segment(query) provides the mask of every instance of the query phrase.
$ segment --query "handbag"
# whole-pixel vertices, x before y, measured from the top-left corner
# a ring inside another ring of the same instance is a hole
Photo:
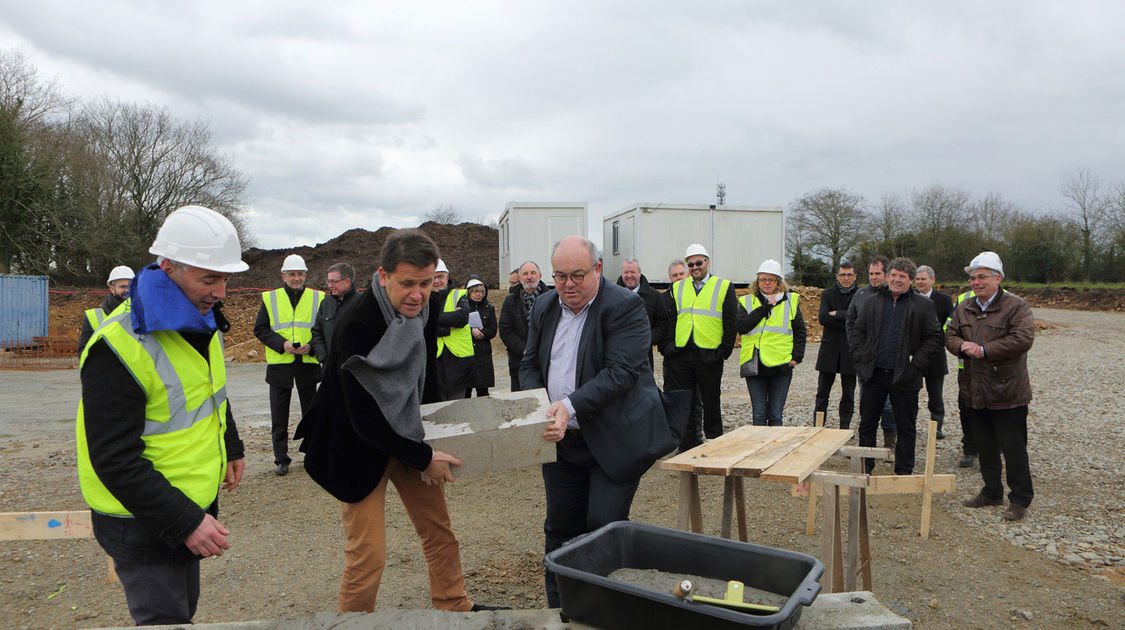
[[[745,378],[757,376],[759,369],[759,347],[754,347],[752,353],[752,357],[740,366],[740,377]]]

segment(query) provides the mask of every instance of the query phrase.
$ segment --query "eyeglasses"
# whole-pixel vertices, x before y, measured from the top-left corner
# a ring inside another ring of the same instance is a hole
[[[328,285],[332,285],[336,284],[341,283],[345,280],[343,279],[334,280],[332,279],[328,279],[327,282]]]
[[[837,274],[837,277],[854,277],[856,274],[853,272],[841,272]]]
[[[703,266],[705,261],[700,260],[700,261],[689,262],[685,263],[688,268],[701,267]]]
[[[585,270],[569,273],[562,273],[556,272],[551,274],[557,285],[565,285],[569,279],[574,285],[578,285],[582,283],[587,275],[596,267],[596,262],[595,265]]]
[[[970,281],[983,281],[992,278],[997,274],[993,274],[982,274],[970,275],[969,278]]]

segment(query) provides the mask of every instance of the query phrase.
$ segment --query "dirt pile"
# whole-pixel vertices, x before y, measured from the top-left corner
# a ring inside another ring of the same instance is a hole
[[[250,265],[250,271],[232,276],[231,286],[268,289],[280,286],[280,266],[288,254],[301,254],[309,268],[307,285],[321,289],[326,289],[326,271],[330,265],[340,262],[347,262],[355,268],[358,286],[365,287],[376,270],[383,244],[394,228],[384,227],[374,232],[358,228],[349,230],[330,240],[312,247],[305,246],[270,250],[253,248],[244,252],[243,260]],[[498,270],[498,237],[496,229],[473,223],[450,225],[427,222],[418,227],[434,240],[456,283],[463,286],[470,274],[478,274],[491,290],[497,288]]]

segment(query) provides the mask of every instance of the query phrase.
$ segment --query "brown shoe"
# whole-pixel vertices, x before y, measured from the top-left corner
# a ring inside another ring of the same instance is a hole
[[[1004,511],[1002,515],[1005,520],[1010,521],[1018,521],[1023,519],[1027,513],[1027,507],[1018,504],[1012,503],[1007,510]]]
[[[1003,505],[1003,499],[991,499],[982,494],[979,494],[971,498],[963,500],[962,503],[965,507],[973,508],[977,508],[989,506],[999,506]]]

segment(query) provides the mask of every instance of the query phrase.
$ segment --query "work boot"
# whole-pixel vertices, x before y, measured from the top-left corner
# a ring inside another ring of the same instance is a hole
[[[957,466],[961,468],[968,468],[972,467],[975,459],[975,455],[965,454],[959,459]]]
[[[275,473],[278,476],[284,476],[288,474],[289,470],[289,463],[281,463],[276,466]]]
[[[1002,514],[1003,519],[1009,521],[1018,521],[1023,519],[1027,513],[1027,507],[1018,504],[1012,503],[1007,510],[1005,510]]]
[[[894,463],[895,450],[897,439],[897,433],[883,429],[884,441],[884,447],[891,451],[890,459],[883,460],[886,462]]]
[[[939,417],[934,419],[937,423],[936,439],[941,440],[945,439],[945,435],[943,431],[943,418]]]
[[[1003,499],[991,499],[982,494],[978,493],[979,494],[969,499],[962,500],[962,504],[966,507],[973,508],[977,508],[989,506],[998,506],[1003,505]]]

